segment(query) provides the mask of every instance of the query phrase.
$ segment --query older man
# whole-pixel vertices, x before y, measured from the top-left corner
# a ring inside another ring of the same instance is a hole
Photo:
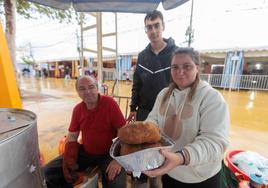
[[[60,156],[49,163],[44,168],[45,176],[48,188],[53,187],[72,187],[79,176],[79,171],[83,171],[89,167],[99,166],[102,173],[102,183],[103,187],[122,188],[126,187],[126,176],[125,172],[118,163],[109,156],[109,149],[112,143],[112,139],[116,137],[118,128],[122,127],[126,123],[117,103],[111,97],[100,95],[98,92],[97,83],[94,77],[86,76],[81,76],[76,82],[76,89],[80,98],[82,99],[82,102],[78,104],[74,108],[67,138],[67,142],[65,146],[65,150],[63,156]],[[82,135],[82,145],[78,144],[77,140],[80,132]]]

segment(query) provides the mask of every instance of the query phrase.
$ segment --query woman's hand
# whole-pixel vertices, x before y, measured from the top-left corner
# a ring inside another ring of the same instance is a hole
[[[119,174],[121,170],[121,166],[120,165],[116,160],[112,160],[108,166],[106,170],[106,172],[108,175],[108,180],[110,181],[114,180],[115,177]]]
[[[170,152],[164,149],[161,149],[160,152],[165,158],[164,164],[160,167],[156,169],[145,171],[143,173],[150,177],[154,177],[166,174],[167,173],[175,167],[183,164],[183,157],[180,155],[182,154]]]

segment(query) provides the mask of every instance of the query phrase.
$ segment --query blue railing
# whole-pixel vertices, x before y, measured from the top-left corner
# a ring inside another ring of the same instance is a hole
[[[231,75],[215,74],[201,74],[200,77],[202,80],[206,81],[213,87],[227,89],[238,89],[261,90],[268,90],[268,75],[234,75],[236,76],[229,74]],[[228,83],[222,84],[223,80],[225,81],[228,80]]]

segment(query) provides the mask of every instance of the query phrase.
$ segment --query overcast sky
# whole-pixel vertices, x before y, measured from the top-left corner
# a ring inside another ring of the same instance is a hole
[[[194,7],[193,20],[194,38],[193,47],[200,50],[212,49],[253,47],[264,46],[268,46],[268,0],[194,0]],[[75,24],[60,24],[56,21],[46,19],[30,20],[25,20],[21,17],[17,17],[17,45],[21,53],[27,55],[31,48],[33,56],[37,60],[42,60],[78,56],[77,49],[77,36],[76,32],[80,28]],[[119,53],[124,53],[139,52],[148,44],[148,40],[143,28],[143,24],[144,14],[130,14],[122,13],[118,15],[118,47]],[[191,0],[180,7],[168,11],[164,11],[160,4],[159,9],[163,12],[166,25],[164,33],[164,37],[171,37],[175,39],[177,45],[182,46],[186,46],[185,37],[185,33],[190,21]],[[103,34],[113,30],[114,24],[113,14],[109,13],[103,13]],[[84,46],[89,48],[96,49],[96,33],[92,32],[85,32]],[[103,45],[109,47],[115,47],[115,40],[105,39]],[[89,19],[87,25],[93,24],[95,20]],[[86,53],[85,57],[95,56],[94,54]]]

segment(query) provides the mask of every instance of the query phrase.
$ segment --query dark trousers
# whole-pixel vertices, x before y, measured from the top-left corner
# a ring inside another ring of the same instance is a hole
[[[126,174],[123,168],[121,170],[120,174],[112,181],[108,181],[106,170],[108,166],[112,159],[109,155],[110,154],[104,155],[88,155],[84,150],[82,144],[79,149],[78,160],[77,162],[79,167],[79,171],[81,171],[85,170],[90,167],[92,167],[99,166],[102,176],[102,184],[103,188],[125,188],[126,186]],[[72,185],[68,184],[65,180],[62,169],[62,164],[63,158],[64,157],[60,156],[53,160],[43,167],[45,177],[47,185],[48,188],[72,188]]]
[[[146,119],[149,114],[151,110],[140,108],[138,108],[137,113],[136,120],[139,121],[144,121]]]
[[[184,183],[176,180],[167,175],[163,175],[162,178],[162,180],[163,188],[174,188],[178,187],[187,188],[220,188],[220,172],[214,176],[202,182],[198,183]]]

